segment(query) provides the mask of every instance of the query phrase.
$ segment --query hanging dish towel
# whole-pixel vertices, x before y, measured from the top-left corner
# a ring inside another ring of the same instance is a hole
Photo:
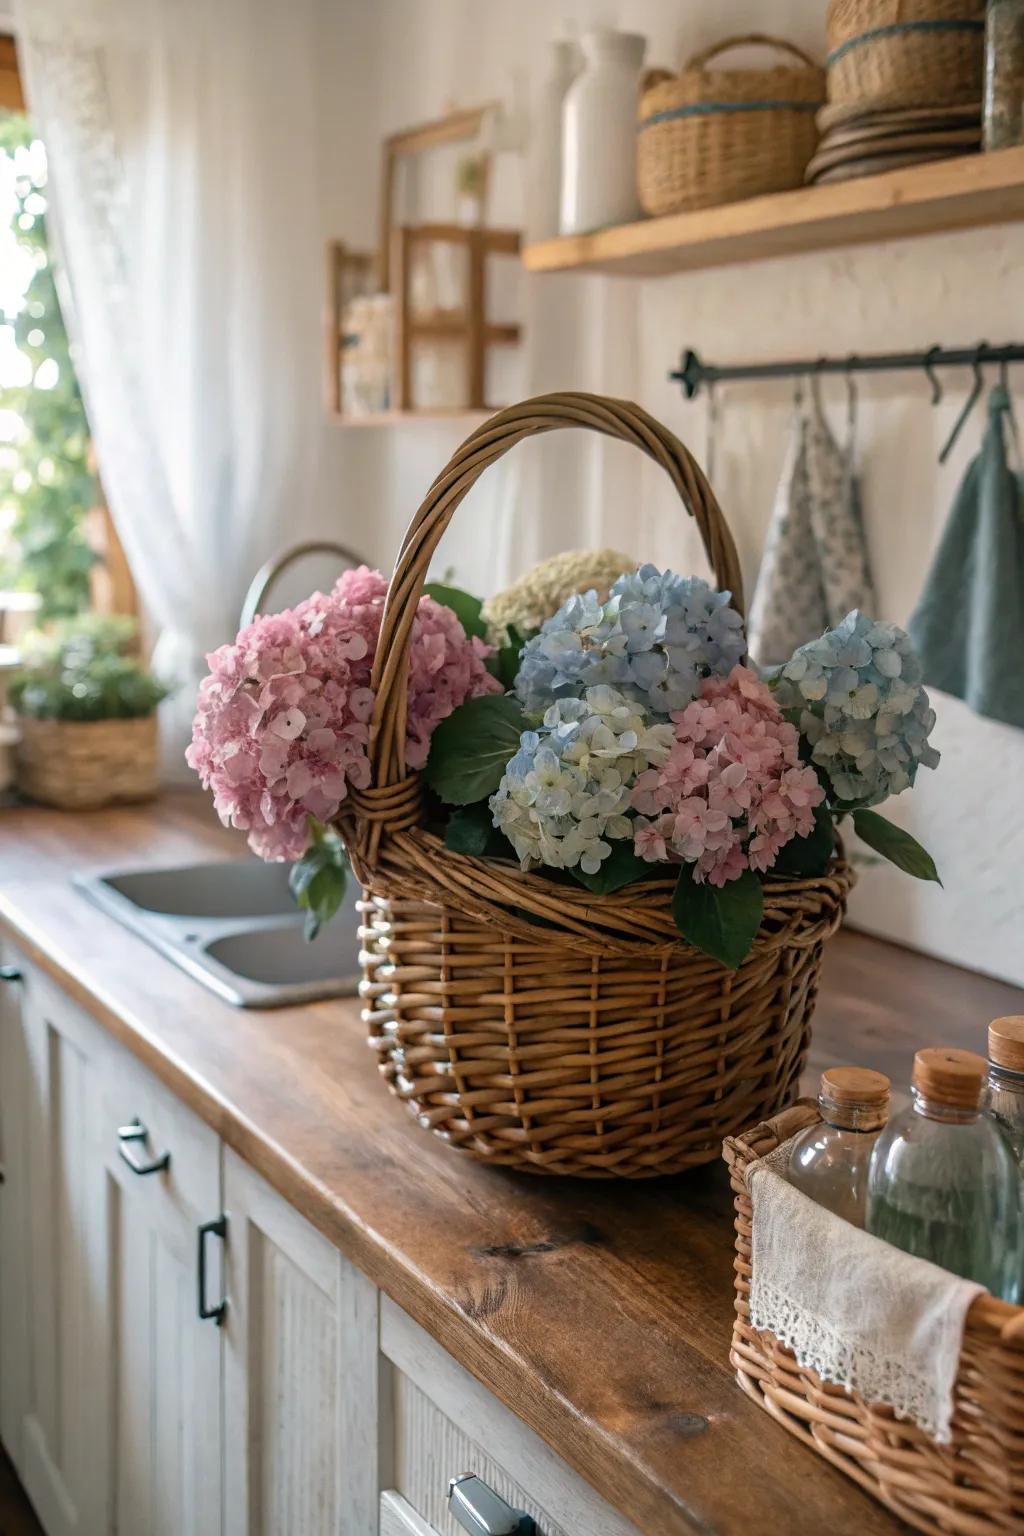
[[[897,1249],[829,1212],[786,1181],[779,1170],[786,1167],[792,1142],[787,1142],[751,1167],[747,1176],[753,1214],[751,1248],[750,1321],[755,1328],[769,1332],[791,1348],[801,1367],[815,1370],[822,1379],[857,1391],[866,1401],[888,1404],[899,1418],[912,1420],[940,1444],[949,1443],[954,1391],[967,1311],[983,1287]]]
[[[1013,423],[1009,393],[1001,383],[990,394],[983,446],[966,471],[909,629],[924,666],[924,682],[966,701],[976,713],[1024,729],[1024,482],[1007,461],[1006,429]]]
[[[751,605],[749,629],[751,654],[762,667],[786,662],[798,647],[841,621],[854,607],[872,613],[875,606],[852,457],[852,439],[845,449],[839,447],[824,416],[819,390],[814,386],[808,405],[798,396],[791,443],[775,499],[763,559]]]

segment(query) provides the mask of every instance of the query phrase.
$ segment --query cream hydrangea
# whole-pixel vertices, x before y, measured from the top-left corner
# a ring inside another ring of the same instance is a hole
[[[522,634],[538,629],[574,593],[596,589],[600,600],[605,601],[612,585],[623,572],[635,570],[637,562],[631,557],[609,548],[598,550],[579,550],[562,553],[540,562],[516,582],[486,601],[483,606],[482,615],[491,632],[490,639],[499,644],[511,624]]]

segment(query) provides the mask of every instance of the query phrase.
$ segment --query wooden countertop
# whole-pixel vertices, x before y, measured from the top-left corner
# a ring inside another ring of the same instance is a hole
[[[340,1002],[261,1013],[225,1005],[81,897],[69,884],[70,874],[120,863],[163,865],[242,853],[240,839],[217,826],[204,799],[182,793],[143,807],[73,816],[35,808],[0,811],[0,918],[20,947],[118,1037],[303,1214],[647,1536],[731,1536],[772,1529],[790,1536],[892,1536],[902,1524],[786,1433],[740,1393],[727,1359],[732,1316],[732,1206],[722,1165],[653,1184],[582,1183],[489,1170],[433,1141],[384,1090],[354,1002]],[[989,1017],[1024,1010],[1024,992],[862,936],[844,932],[831,945],[816,1025],[814,1063],[839,1060],[876,1065],[905,1082],[913,1049],[923,1041],[978,1046]]]

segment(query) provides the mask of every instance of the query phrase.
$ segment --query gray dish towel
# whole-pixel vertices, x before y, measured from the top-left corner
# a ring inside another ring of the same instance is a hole
[[[1024,482],[1007,461],[1006,428],[1012,421],[1010,397],[1002,383],[989,394],[987,425],[981,449],[965,473],[916,609],[908,629],[923,662],[925,683],[965,700],[976,713],[1024,729]]]
[[[797,648],[837,624],[854,608],[874,612],[874,598],[858,493],[852,465],[852,443],[840,449],[825,418],[819,392],[815,386],[808,403],[798,396],[791,442],[776,495],[763,558],[751,604],[748,635],[751,653],[762,667],[786,662]]]

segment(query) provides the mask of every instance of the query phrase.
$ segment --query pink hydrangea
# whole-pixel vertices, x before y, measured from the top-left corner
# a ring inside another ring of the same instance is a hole
[[[639,812],[633,837],[636,855],[649,861],[675,860],[693,864],[695,880],[721,886],[751,868],[763,873],[772,867],[785,844],[793,837],[810,835],[814,824],[814,809],[825,797],[814,770],[800,763],[797,729],[784,719],[770,690],[747,667],[735,666],[727,678],[709,677],[702,683],[700,696],[684,709],[672,713],[676,739],[665,763],[638,776],[632,794],[632,805]]]
[[[248,832],[250,847],[264,859],[298,859],[307,848],[309,815],[325,822],[335,817],[350,785],[362,788],[369,784],[368,735],[374,696],[369,684],[388,582],[379,572],[363,567],[345,573],[328,596],[316,593],[291,610],[257,619],[230,643],[207,657],[211,672],[200,686],[192,742],[185,756],[212,794],[221,820]],[[421,599],[412,628],[405,756],[411,769],[423,767],[436,725],[467,698],[502,690],[483,665],[490,649],[467,635],[453,611],[425,596]]]

